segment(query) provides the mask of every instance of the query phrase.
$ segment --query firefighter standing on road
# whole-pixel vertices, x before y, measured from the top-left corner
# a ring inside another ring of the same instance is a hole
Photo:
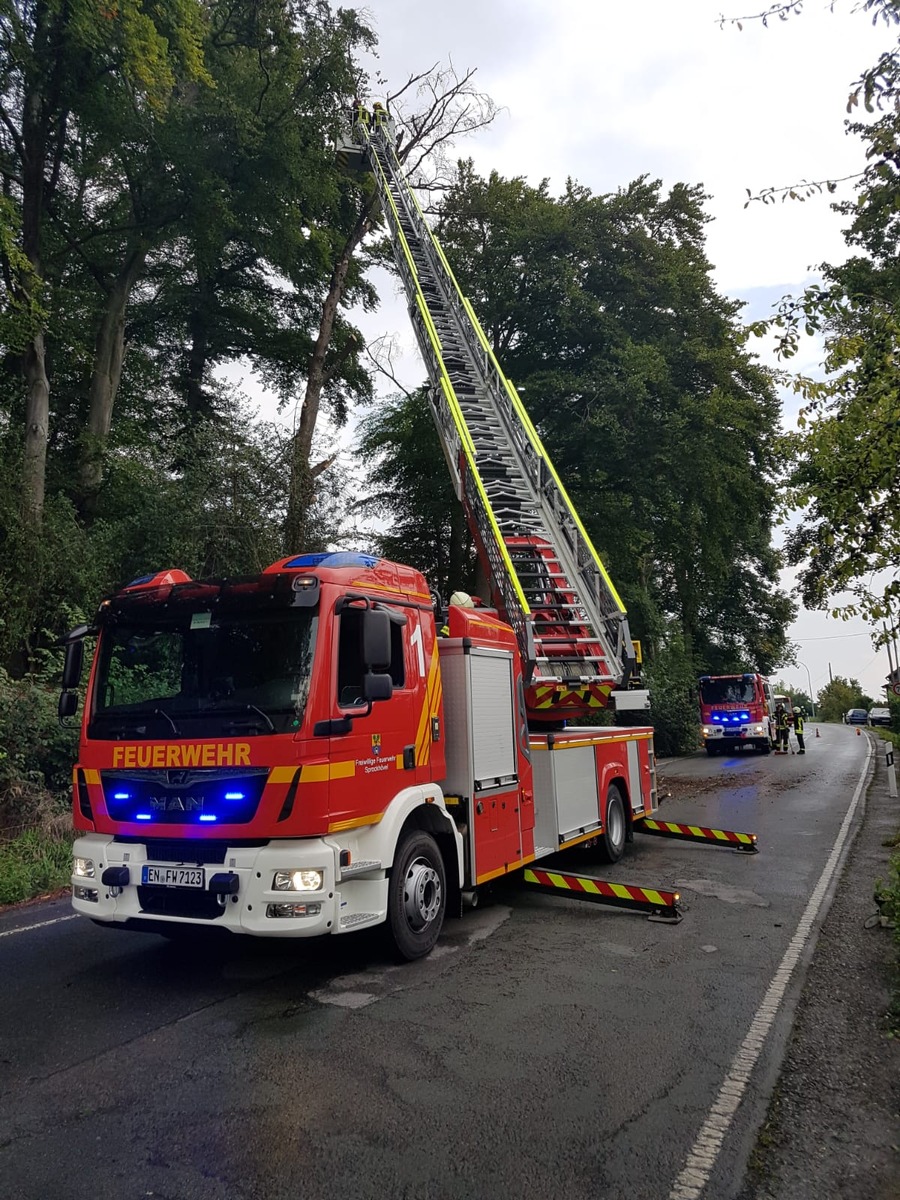
[[[787,712],[782,704],[778,704],[775,714],[776,734],[776,748],[774,752],[777,754],[788,754],[789,721]]]
[[[801,708],[797,708],[794,714],[794,731],[796,735],[799,746],[798,754],[805,754],[804,729],[804,710]]]

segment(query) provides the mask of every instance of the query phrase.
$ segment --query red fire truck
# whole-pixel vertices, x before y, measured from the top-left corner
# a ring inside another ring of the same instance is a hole
[[[765,754],[769,753],[775,741],[774,716],[775,706],[771,687],[767,679],[757,673],[745,673],[736,675],[702,676],[699,681],[699,695],[702,735],[708,755],[732,752],[747,745]]]
[[[597,841],[610,861],[620,858],[633,824],[657,807],[652,731],[645,727],[565,727],[566,719],[616,708],[646,709],[625,611],[511,384],[505,378],[402,173],[388,127],[357,128],[342,152],[345,162],[373,172],[431,384],[431,408],[490,590],[490,608],[442,607],[417,570],[361,553],[302,554],[282,559],[254,579],[195,580],[175,569],[140,577],[102,603],[93,626],[74,629],[68,639],[60,715],[76,713],[85,636],[98,638],[84,698],[79,759],[74,771],[73,907],[100,923],[173,934],[197,925],[256,935],[305,937],[385,925],[401,958],[428,954],[446,918],[483,884],[575,844]]]

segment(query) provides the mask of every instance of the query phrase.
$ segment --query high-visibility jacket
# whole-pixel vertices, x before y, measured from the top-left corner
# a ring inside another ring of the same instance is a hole
[[[785,730],[789,728],[789,721],[787,711],[782,709],[782,710],[776,712],[775,721],[776,719],[776,728],[779,730]]]
[[[803,735],[804,731],[804,719],[802,715],[798,713],[795,713],[794,718],[794,726],[795,732],[799,735]]]

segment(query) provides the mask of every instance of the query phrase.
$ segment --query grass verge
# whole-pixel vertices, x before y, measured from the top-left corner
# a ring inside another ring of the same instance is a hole
[[[33,828],[8,841],[0,843],[0,906],[16,903],[66,886],[70,880],[72,839]]]

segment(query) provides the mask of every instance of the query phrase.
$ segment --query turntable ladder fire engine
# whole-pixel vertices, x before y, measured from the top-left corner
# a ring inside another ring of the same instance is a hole
[[[488,564],[494,603],[515,630],[524,666],[527,708],[533,720],[583,716],[611,704],[610,694],[619,691],[618,707],[644,707],[646,693],[624,692],[634,680],[636,662],[625,610],[548,457],[515,388],[505,377],[482,329],[420,207],[397,158],[389,122],[383,117],[372,127],[359,121],[352,128],[357,160],[373,172],[418,342],[429,375],[432,412],[459,499],[463,503],[483,561]]]

